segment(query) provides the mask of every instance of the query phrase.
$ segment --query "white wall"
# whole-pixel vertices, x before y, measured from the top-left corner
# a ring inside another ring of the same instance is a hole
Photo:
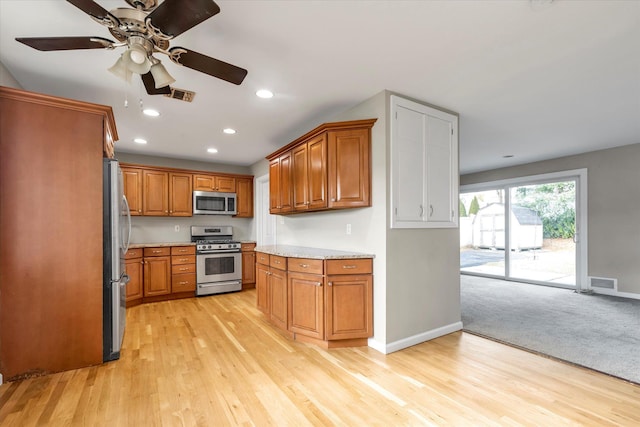
[[[3,86],[20,89],[23,89],[22,85],[18,82],[15,78],[0,61],[0,86]]]

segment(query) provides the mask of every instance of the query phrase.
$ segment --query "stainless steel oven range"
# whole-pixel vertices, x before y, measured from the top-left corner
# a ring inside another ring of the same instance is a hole
[[[196,243],[196,295],[199,296],[238,291],[242,290],[242,267],[241,246],[240,242],[232,240],[233,231],[232,226],[191,226],[191,241]]]

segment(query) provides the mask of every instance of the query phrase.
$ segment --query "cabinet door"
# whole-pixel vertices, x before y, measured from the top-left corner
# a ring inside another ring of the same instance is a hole
[[[392,228],[436,228],[457,227],[458,191],[458,149],[457,128],[458,118],[454,115],[392,95],[391,148],[391,180]]]
[[[323,133],[307,143],[308,161],[308,205],[309,209],[317,209],[327,207],[327,149],[326,134]]]
[[[256,264],[256,286],[257,302],[257,306],[265,315],[269,315],[270,310],[269,309],[269,267],[265,265],[261,264]]]
[[[303,273],[288,272],[288,319],[289,331],[300,334],[320,339],[324,339],[324,301],[323,276]]]
[[[328,206],[335,209],[371,206],[371,197],[370,133],[370,129],[353,129],[355,130],[333,131],[328,132],[328,179],[329,197]]]
[[[372,308],[372,275],[328,275],[327,279],[326,298],[326,328],[325,340],[365,338],[372,336],[373,325]]]
[[[196,288],[196,273],[188,273],[186,274],[177,274],[171,276],[171,293],[191,292],[195,292]]]
[[[126,286],[126,302],[129,303],[130,301],[142,299],[143,295],[143,263],[142,258],[138,258],[134,259],[130,259],[125,261],[126,274],[129,276],[129,281]]]
[[[280,191],[280,160],[281,159],[277,158],[270,161],[269,168],[269,181],[270,213],[275,214],[280,212],[280,198],[281,200]]]
[[[255,272],[256,271],[255,264],[255,258],[256,260],[255,252],[242,252],[242,280],[243,288],[251,288],[256,283],[256,279]]]
[[[129,206],[131,215],[142,215],[143,209],[143,178],[142,169],[123,167],[122,170],[123,175],[124,193],[127,199]]]
[[[287,330],[287,307],[288,303],[287,298],[287,274],[285,271],[272,268],[271,267],[269,277],[269,298],[270,318],[273,323],[282,329]]]
[[[291,179],[292,170],[291,153],[288,152],[275,159],[270,162],[270,213],[274,214],[290,212],[293,210],[292,177]]]
[[[164,257],[148,257],[144,259],[144,296],[147,297],[170,294],[171,290],[171,258],[168,256]]]
[[[169,178],[169,215],[172,216],[184,216],[182,217],[192,216],[192,175],[188,174],[170,173]]]
[[[193,191],[214,191],[215,187],[215,176],[211,175],[193,174]]]
[[[216,182],[215,191],[222,192],[236,192],[236,179],[232,177],[220,176],[216,176]]]
[[[308,153],[306,144],[302,144],[302,145],[292,150],[291,158],[292,168],[291,176],[292,178],[292,195],[293,207],[295,211],[307,210],[309,205],[308,184]]]
[[[169,178],[167,172],[144,170],[143,173],[143,215],[156,216],[168,216],[169,212],[168,205],[168,182]]]
[[[249,178],[238,178],[236,181],[237,207],[237,212],[236,217],[240,217],[249,218],[253,217],[253,179]]]

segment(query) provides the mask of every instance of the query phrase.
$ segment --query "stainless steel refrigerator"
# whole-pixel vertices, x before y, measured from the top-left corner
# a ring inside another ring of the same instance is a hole
[[[103,202],[104,206],[103,221],[103,361],[119,359],[126,319],[126,285],[130,279],[126,273],[124,257],[128,249],[131,232],[131,220],[128,203],[124,195],[123,176],[117,160],[113,159],[104,159],[103,166]]]

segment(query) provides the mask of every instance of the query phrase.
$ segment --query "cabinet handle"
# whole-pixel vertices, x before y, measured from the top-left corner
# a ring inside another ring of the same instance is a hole
[[[358,267],[355,265],[343,265],[343,269],[354,269]]]
[[[142,213],[142,210],[138,210],[138,213]]]
[[[180,268],[179,271],[186,271],[189,269],[187,268]]]
[[[333,282],[328,282],[328,286],[333,286]]]
[[[166,211],[165,209],[165,213],[168,213],[167,209]]]
[[[424,213],[424,210],[422,205],[419,205],[420,209],[420,215],[418,216],[422,217]]]
[[[331,201],[334,202],[337,200],[334,198],[332,198]]]
[[[299,264],[300,267],[304,268],[308,268],[310,266],[307,264]]]
[[[179,282],[180,285],[184,285],[190,283],[187,281],[183,281]]]
[[[277,261],[274,261],[275,264],[279,264],[282,262],[275,260]]]
[[[183,258],[178,261],[184,262],[189,260],[187,259],[185,259]]]
[[[315,286],[320,287],[322,286],[322,283],[321,282],[317,282],[315,285]]]
[[[163,251],[158,250],[154,250],[151,252],[155,254],[156,253],[160,253]]]
[[[430,213],[429,215],[430,217],[433,216],[433,205],[430,205]]]
[[[145,262],[143,261],[141,261],[141,264],[145,264]]]

